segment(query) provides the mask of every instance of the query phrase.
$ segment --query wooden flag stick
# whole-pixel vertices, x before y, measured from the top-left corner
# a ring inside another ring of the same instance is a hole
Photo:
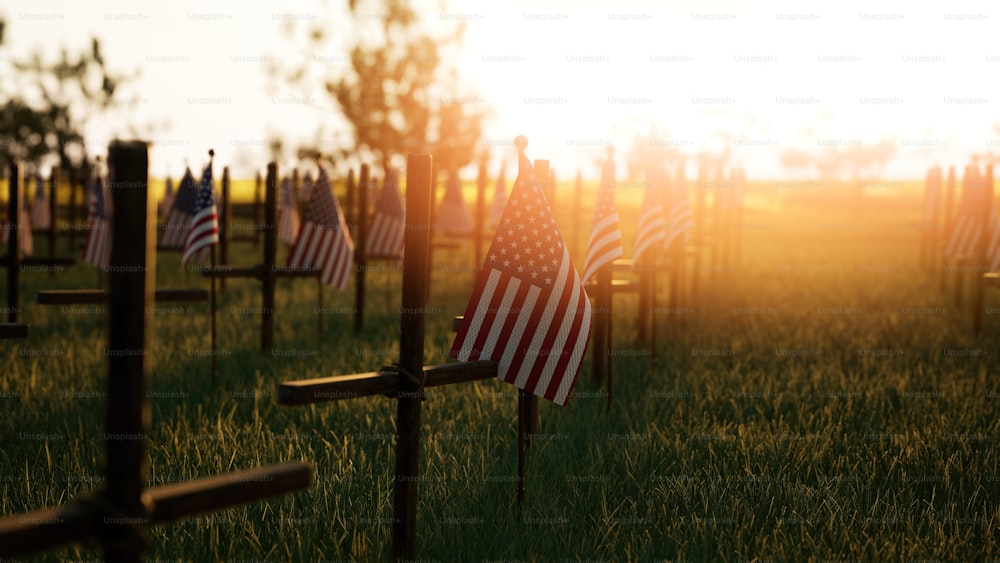
[[[210,307],[213,313],[211,316],[211,380],[215,384],[217,372],[217,329],[216,316],[214,313],[216,309],[216,278],[212,277],[210,280],[211,287],[210,292]],[[212,245],[211,250],[211,266],[216,267],[216,245]]]

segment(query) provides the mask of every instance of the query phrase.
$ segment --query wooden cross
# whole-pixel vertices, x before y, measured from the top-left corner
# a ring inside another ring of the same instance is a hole
[[[19,275],[23,265],[33,265],[50,267],[71,265],[75,264],[75,259],[67,257],[47,257],[31,256],[21,257],[19,245],[20,229],[20,211],[22,203],[22,180],[20,164],[16,158],[12,157],[9,163],[10,174],[8,184],[8,213],[10,217],[8,236],[8,243],[7,254],[0,258],[0,265],[7,268],[7,290],[8,322],[16,322],[19,310]]]
[[[152,201],[148,192],[148,151],[144,142],[112,142],[108,151],[112,174],[109,185],[115,210],[111,262],[115,267],[109,273],[109,299],[108,374],[105,428],[105,461],[103,486],[92,495],[84,496],[63,507],[43,509],[0,519],[0,557],[9,558],[75,543],[97,542],[108,561],[141,561],[146,548],[145,527],[307,489],[312,481],[312,466],[299,462],[286,462],[250,470],[149,489],[145,488],[147,465],[145,436],[149,433],[150,413],[146,390],[151,374],[151,356],[146,353],[149,343],[147,304],[151,301],[155,276],[155,221],[147,222]]]
[[[265,186],[264,244],[263,263],[248,267],[233,267],[229,265],[210,266],[201,269],[201,274],[207,277],[220,279],[235,278],[253,278],[261,281],[262,290],[261,339],[261,350],[268,350],[273,348],[275,287],[277,278],[298,278],[307,277],[316,278],[318,306],[322,308],[322,287],[320,279],[321,269],[295,269],[279,268],[276,263],[277,245],[276,213],[277,201],[278,168],[276,163],[272,162],[268,165]],[[318,337],[322,336],[322,315],[318,315]],[[213,324],[216,313],[214,305],[212,311]]]
[[[424,319],[428,292],[430,243],[431,167],[431,155],[409,155],[407,165],[406,204],[407,214],[403,274],[400,344],[400,359],[398,365],[383,368],[377,372],[286,382],[278,386],[277,403],[284,405],[303,405],[383,394],[397,399],[395,488],[393,510],[392,552],[395,559],[412,559],[415,549],[420,440],[421,405],[425,388],[497,377],[497,363],[492,361],[467,362],[424,367]]]
[[[987,270],[992,259],[988,252],[991,238],[991,215],[995,214],[994,191],[994,171],[992,162],[987,162],[984,176],[982,180],[981,192],[980,218],[982,229],[976,250],[976,256],[974,260],[974,265],[981,267],[983,271]],[[976,277],[973,293],[973,331],[976,335],[981,331],[983,323],[984,307],[984,289],[987,282],[992,283],[997,274],[994,272],[992,276],[988,273]]]
[[[943,252],[947,239],[951,232],[954,226],[954,216],[953,218],[957,180],[955,165],[950,165],[948,171],[946,185],[943,221],[943,229],[935,251],[939,252]],[[942,264],[940,282],[940,289],[942,293],[946,290],[947,275],[947,270],[944,258]]]
[[[979,237],[976,241],[976,246],[970,255],[951,257],[952,263],[956,268],[954,301],[956,309],[962,306],[962,295],[966,278],[963,274],[965,269],[975,269],[985,267],[989,233],[988,235],[990,214],[994,204],[993,200],[992,169],[988,166],[990,179],[979,175],[977,166],[973,162],[966,167],[962,182],[962,195],[959,213],[969,209],[976,209],[978,214],[973,217],[979,229]],[[945,289],[945,277],[948,270],[947,256],[942,266],[942,289]],[[973,297],[981,301],[982,296],[978,295],[981,285],[978,281],[981,277],[977,276],[976,293]],[[958,226],[957,217],[952,223],[952,230]],[[990,185],[985,185],[988,180]]]
[[[941,211],[943,179],[941,167],[937,165],[928,169],[924,184],[924,203],[923,216],[920,225],[920,264],[929,271],[933,271],[935,265],[937,261],[936,245],[939,235],[939,226]]]

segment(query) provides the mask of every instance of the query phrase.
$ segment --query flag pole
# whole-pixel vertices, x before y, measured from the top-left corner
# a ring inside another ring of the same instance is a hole
[[[532,395],[524,390],[518,389],[518,466],[517,489],[517,498],[519,509],[523,507],[525,496],[525,462],[527,443],[529,439],[531,406]],[[519,134],[514,142],[519,154],[518,163],[518,175],[521,175],[523,166],[528,160],[524,152],[528,144],[528,138]]]

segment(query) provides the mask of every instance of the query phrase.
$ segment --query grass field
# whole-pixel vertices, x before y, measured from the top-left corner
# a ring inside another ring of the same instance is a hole
[[[917,268],[919,199],[886,196],[869,199],[860,217],[844,206],[799,199],[783,206],[771,197],[746,213],[742,264],[703,274],[703,289],[680,331],[675,314],[658,316],[657,366],[636,342],[634,297],[616,297],[614,346],[615,393],[613,411],[605,413],[606,394],[590,378],[589,361],[566,408],[542,403],[540,433],[528,459],[527,501],[521,510],[516,504],[516,393],[496,380],[431,390],[424,405],[417,557],[426,561],[877,560],[973,561],[1000,557],[1000,471],[997,367],[1000,303],[997,295],[987,294],[986,330],[975,338],[968,309],[955,309],[951,293],[939,292],[939,275]],[[388,266],[369,274],[369,314],[362,334],[350,330],[353,295],[327,291],[318,311],[314,281],[279,281],[274,351],[258,351],[259,284],[231,281],[219,303],[219,381],[209,378],[207,304],[156,307],[151,399],[150,486],[295,458],[315,464],[316,484],[306,492],[152,530],[150,560],[222,561],[389,560],[395,402],[382,397],[310,407],[278,407],[274,399],[275,385],[284,380],[369,370],[396,361],[400,272]],[[29,340],[0,343],[5,368],[0,376],[0,513],[7,514],[63,503],[99,484],[102,458],[105,311],[99,307],[46,307],[25,303],[20,317],[32,325]],[[426,345],[428,362],[446,362],[452,315],[463,313],[474,277],[468,252],[435,258]],[[79,265],[57,275],[25,273],[22,294],[27,302],[38,288],[96,287],[97,272]],[[157,266],[159,287],[208,286],[206,281],[180,267],[177,255],[165,255]],[[95,559],[100,553],[73,547],[38,556],[38,560]],[[621,215],[629,244],[636,208],[623,201]],[[235,263],[258,261],[249,245],[241,245]],[[314,325],[322,314],[326,337],[317,342]]]

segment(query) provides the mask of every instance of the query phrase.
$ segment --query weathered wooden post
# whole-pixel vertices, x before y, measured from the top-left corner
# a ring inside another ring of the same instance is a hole
[[[944,226],[943,239],[943,243],[938,250],[943,253],[946,249],[945,246],[955,227],[954,209],[956,186],[957,182],[955,165],[949,166],[946,184]],[[946,289],[947,275],[948,257],[943,255],[940,282],[940,288],[943,293]]]
[[[994,167],[992,162],[987,162],[985,173],[981,180],[979,203],[980,222],[982,226],[976,250],[976,255],[973,267],[975,268],[973,296],[973,330],[977,335],[982,328],[984,313],[984,275],[987,271],[990,261],[988,252],[991,235],[991,220],[995,214],[994,189]]]
[[[19,298],[19,274],[20,268],[18,262],[19,250],[19,219],[21,200],[21,184],[22,180],[20,164],[17,158],[12,156],[9,161],[8,196],[8,210],[9,222],[4,226],[8,229],[7,268],[7,286],[8,322],[14,323],[17,321]]]
[[[232,226],[232,206],[229,171],[229,166],[223,168],[223,173],[221,181],[221,197],[222,205],[220,221],[219,246],[219,257],[222,264],[229,264],[229,246],[233,239]],[[219,286],[220,290],[225,291],[226,279],[222,277],[219,282]],[[214,248],[213,250],[213,262],[214,262]],[[214,311],[214,302],[212,308]]]
[[[48,201],[50,222],[47,233],[50,260],[55,261],[57,253],[57,245],[58,235],[57,228],[58,222],[57,217],[57,203],[58,185],[60,177],[58,166],[52,166],[49,180],[50,196]],[[50,278],[55,276],[56,270],[53,268],[50,272]]]
[[[370,173],[369,164],[361,164],[360,177],[357,193],[358,208],[356,214],[356,229],[357,239],[355,249],[355,299],[356,303],[354,319],[354,329],[356,333],[362,331],[364,319],[364,307],[366,291],[367,255],[366,250],[367,241],[368,203],[368,185]],[[349,183],[354,178],[350,176]]]
[[[486,192],[488,180],[487,161],[488,154],[484,153],[480,161],[477,179],[477,196],[472,237],[473,237],[475,271],[478,271],[482,266],[482,243],[483,243],[486,218]]]

